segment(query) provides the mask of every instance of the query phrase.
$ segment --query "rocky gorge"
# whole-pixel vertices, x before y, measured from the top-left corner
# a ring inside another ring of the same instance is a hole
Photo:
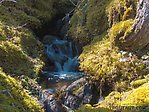
[[[149,112],[149,71],[148,67],[149,59],[148,47],[149,41],[148,37],[149,33],[149,0],[60,0],[1,0],[0,3],[0,111],[5,112],[58,112],[108,112]]]

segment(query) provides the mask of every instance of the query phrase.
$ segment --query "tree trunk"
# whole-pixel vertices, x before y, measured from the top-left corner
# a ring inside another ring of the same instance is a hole
[[[130,51],[134,51],[139,50],[146,46],[149,42],[149,0],[139,0],[137,8],[136,21],[133,25],[132,30],[132,32],[127,38],[124,42],[124,46]]]

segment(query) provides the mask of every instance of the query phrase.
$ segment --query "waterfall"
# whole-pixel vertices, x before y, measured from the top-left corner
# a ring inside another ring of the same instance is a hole
[[[82,75],[79,71],[78,73],[77,70],[79,65],[78,60],[79,53],[76,45],[73,45],[72,42],[68,42],[67,40],[55,40],[57,41],[53,41],[50,45],[45,45],[47,48],[46,53],[47,51],[48,58],[53,62],[56,69],[56,71],[54,72],[48,73],[50,75],[54,77],[55,78],[49,79],[51,80],[55,79],[57,81],[55,82],[60,82],[62,80],[73,80],[78,78]],[[44,72],[47,73],[46,71]]]

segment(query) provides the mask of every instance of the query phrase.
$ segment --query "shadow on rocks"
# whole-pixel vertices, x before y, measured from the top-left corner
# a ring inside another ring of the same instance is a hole
[[[52,95],[51,95],[48,97],[49,98],[44,101],[44,106],[45,112],[66,112],[66,110],[60,102]]]

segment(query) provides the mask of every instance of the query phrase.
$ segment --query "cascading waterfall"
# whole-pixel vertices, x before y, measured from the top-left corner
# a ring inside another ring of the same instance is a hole
[[[68,40],[55,40],[57,41],[53,41],[50,45],[45,45],[47,48],[46,53],[47,51],[48,57],[54,64],[56,69],[56,72],[54,72],[48,73],[49,75],[53,76],[53,78],[49,78],[49,80],[56,80],[56,82],[59,82],[63,80],[74,80],[78,78],[82,75],[81,72],[77,72],[78,66],[79,66],[78,59],[77,59],[79,55],[79,53],[76,45],[72,45],[72,43],[67,41]],[[47,72],[45,70],[45,73],[47,73]]]

